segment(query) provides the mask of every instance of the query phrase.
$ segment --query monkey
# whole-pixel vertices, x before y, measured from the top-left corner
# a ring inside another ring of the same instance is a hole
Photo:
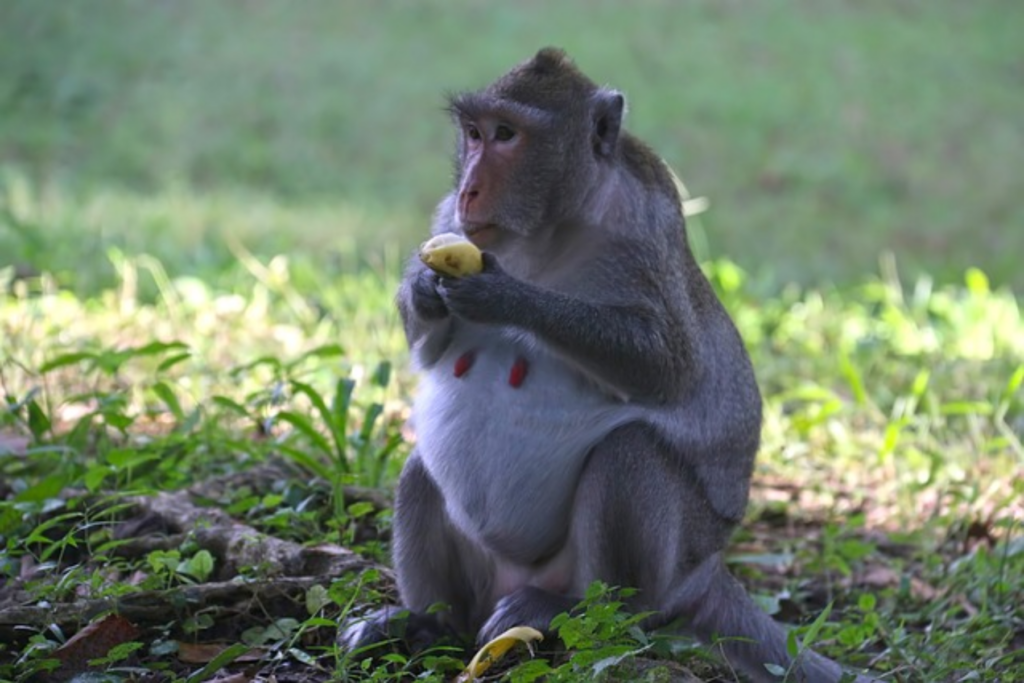
[[[453,188],[437,205],[430,233],[463,235],[483,251],[483,272],[458,278],[439,276],[414,257],[406,268],[396,299],[419,382],[411,414],[416,440],[398,481],[393,522],[393,556],[402,607],[385,608],[343,628],[341,642],[351,650],[389,637],[397,611],[407,614],[406,638],[427,642],[448,631],[487,641],[514,625],[529,625],[545,632],[554,616],[572,610],[593,580],[635,589],[628,606],[647,613],[645,628],[678,627],[710,644],[736,669],[756,681],[777,681],[765,663],[788,670],[792,681],[839,681],[844,675],[840,665],[812,651],[788,655],[785,631],[760,609],[726,567],[722,557],[732,532],[745,514],[762,421],[762,402],[753,367],[741,337],[689,248],[679,193],[664,160],[622,126],[627,107],[622,92],[595,84],[560,48],[544,48],[481,90],[449,96],[449,110],[457,133]],[[427,612],[441,602],[448,611]]]

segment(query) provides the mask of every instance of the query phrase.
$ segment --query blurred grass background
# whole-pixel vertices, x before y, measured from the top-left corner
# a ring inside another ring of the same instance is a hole
[[[711,0],[626,2],[492,3],[474,1],[362,2],[248,0],[244,2],[7,0],[0,4],[0,265],[17,262],[59,272],[71,285],[89,290],[112,281],[108,247],[158,256],[173,273],[204,275],[234,262],[233,246],[242,245],[261,256],[285,252],[343,270],[366,261],[394,266],[424,234],[433,205],[448,185],[451,135],[442,107],[444,90],[480,87],[545,44],[563,45],[593,79],[623,89],[631,101],[627,126],[651,143],[678,170],[694,194],[709,196],[713,208],[692,226],[700,256],[732,258],[770,288],[787,283],[853,282],[877,270],[880,254],[893,252],[903,278],[927,272],[940,281],[961,281],[968,265],[984,268],[995,285],[1023,286],[1024,210],[1020,201],[1024,152],[1024,4],[1016,2],[780,0],[769,3]]]

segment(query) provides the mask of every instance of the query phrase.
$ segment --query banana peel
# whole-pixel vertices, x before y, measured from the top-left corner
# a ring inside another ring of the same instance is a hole
[[[533,642],[543,640],[543,634],[534,628],[523,626],[511,628],[481,647],[464,671],[456,678],[456,683],[468,683],[474,681],[518,643],[523,643],[530,647]]]
[[[457,277],[480,273],[483,268],[482,254],[478,248],[465,238],[453,233],[445,233],[433,237],[420,247],[419,255],[421,259],[429,268],[442,275]]]

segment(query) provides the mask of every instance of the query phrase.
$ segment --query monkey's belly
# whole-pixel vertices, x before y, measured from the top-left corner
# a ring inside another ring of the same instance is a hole
[[[534,562],[557,549],[567,531],[574,491],[589,450],[615,428],[640,417],[637,410],[598,391],[556,357],[543,350],[493,338],[484,349],[471,343],[457,344],[422,379],[415,404],[414,423],[417,435],[417,448],[427,468],[442,491],[449,516],[462,531],[506,559],[524,563]]]

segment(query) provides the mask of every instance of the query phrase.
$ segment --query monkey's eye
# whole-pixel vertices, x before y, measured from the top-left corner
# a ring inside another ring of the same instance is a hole
[[[515,135],[515,131],[509,127],[502,124],[497,127],[495,131],[495,139],[500,142],[510,141]]]
[[[474,141],[479,141],[482,137],[480,130],[476,126],[472,125],[466,125],[466,134],[468,138]]]

